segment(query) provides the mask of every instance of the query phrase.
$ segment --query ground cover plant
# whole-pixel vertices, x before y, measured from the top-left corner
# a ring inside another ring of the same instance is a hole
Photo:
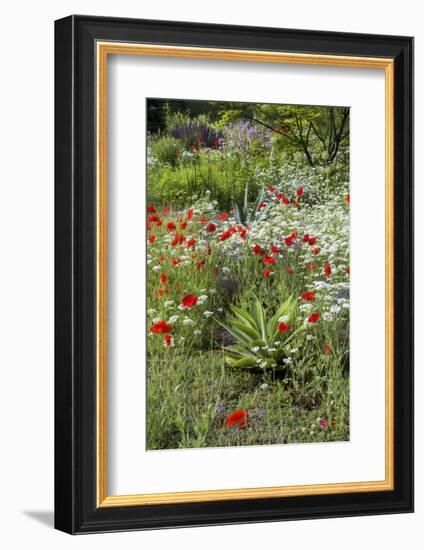
[[[147,191],[147,449],[159,449],[342,441],[349,439],[349,109],[337,107],[291,106],[190,101],[148,100]]]

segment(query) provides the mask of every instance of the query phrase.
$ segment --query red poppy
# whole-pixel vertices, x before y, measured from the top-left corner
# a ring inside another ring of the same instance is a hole
[[[182,230],[186,229],[187,225],[188,225],[186,221],[184,223],[183,221],[180,225],[180,229]]]
[[[345,196],[345,200],[348,205],[350,202],[350,194],[349,194]]]
[[[149,243],[154,243],[156,239],[156,236],[154,235],[150,235],[148,241],[149,239]]]
[[[283,204],[287,205],[288,204],[290,203],[290,199],[288,197],[284,196],[283,196],[282,200]]]
[[[312,250],[312,252],[316,255],[320,253],[321,249],[318,247]]]
[[[167,280],[167,276],[165,273],[161,275],[160,279],[162,284],[166,284]]]
[[[277,330],[281,333],[285,333],[289,331],[291,327],[290,325],[285,323],[286,322],[280,322],[277,328]]]
[[[171,262],[171,264],[175,266],[176,265],[180,264],[181,262],[181,260],[177,259],[172,259]]]
[[[316,293],[311,291],[306,291],[301,294],[301,298],[306,301],[314,301],[316,298]]]
[[[279,192],[276,196],[276,197],[278,200],[282,200],[284,196],[283,193]]]
[[[168,231],[172,231],[176,230],[176,225],[172,222],[168,222],[166,227]]]
[[[313,245],[315,245],[317,241],[317,237],[309,237],[308,244],[312,246]]]
[[[326,343],[324,346],[324,354],[329,355],[331,354],[331,349],[329,345],[329,344]]]
[[[203,261],[198,261],[196,264],[196,270],[198,270],[198,271],[202,269],[203,268],[205,264],[205,260],[201,260]]]
[[[301,198],[304,192],[304,189],[301,187],[299,187],[296,191],[296,193],[297,197]]]
[[[311,314],[307,321],[309,323],[316,323],[319,319],[321,315],[320,312],[315,312]]]
[[[302,239],[303,242],[309,243],[309,234],[304,234],[303,238]]]
[[[170,206],[168,206],[164,208],[162,214],[165,218],[168,215],[171,210]]]
[[[148,220],[148,224],[150,222],[155,222],[160,219],[159,218],[156,214],[152,214],[154,215],[149,216],[147,222]]]
[[[151,213],[155,213],[156,211],[156,210],[155,206],[152,205],[148,206],[147,211],[147,212]]]
[[[187,294],[182,300],[182,302],[181,302],[184,307],[189,308],[195,306],[198,300],[198,297],[193,294]]]
[[[259,205],[259,209],[262,209],[266,207],[267,205],[265,202],[261,202]]]
[[[299,208],[299,204],[296,200],[293,204],[294,209],[295,208]]]
[[[191,237],[187,242],[186,240],[186,244],[187,248],[189,248],[194,247],[197,241],[196,240],[194,237]]]
[[[206,231],[212,233],[216,231],[217,227],[217,225],[215,223],[211,222],[205,228]]]
[[[179,244],[182,244],[186,239],[184,235],[176,233],[174,238],[171,243],[173,247]]]
[[[171,346],[172,340],[171,336],[169,334],[165,334],[164,337],[164,341],[166,346],[169,347]]]
[[[159,262],[162,263],[165,261],[165,257],[164,256],[160,256],[159,258]]]
[[[224,241],[229,238],[230,238],[233,233],[229,231],[226,231],[219,235],[219,241]]]
[[[348,274],[350,274],[350,267],[348,266],[345,268],[345,272]]]
[[[286,273],[291,274],[293,273],[293,269],[292,268],[288,268],[287,270],[286,268]]]
[[[263,260],[262,261],[267,264],[270,265],[275,264],[277,262],[276,258],[275,258],[271,256],[264,256]]]
[[[228,416],[225,423],[226,426],[229,427],[237,426],[238,428],[242,429],[246,428],[248,421],[248,415],[247,411],[241,409],[235,411]]]
[[[276,253],[280,253],[282,249],[277,246],[273,245],[271,248],[271,253],[276,254]]]
[[[187,220],[191,220],[193,216],[194,212],[192,209],[189,209],[187,213],[187,217],[186,215]]]
[[[309,270],[315,270],[317,266],[316,263],[309,263],[307,267],[308,267]]]
[[[167,324],[165,320],[163,320],[156,323],[148,329],[153,333],[158,334],[167,334],[173,330],[173,326],[168,324]]]
[[[259,245],[257,244],[252,248],[252,252],[257,255],[261,255],[261,256],[265,254],[265,250]]]
[[[326,263],[324,267],[324,273],[327,277],[331,276],[332,273],[331,266],[329,263]]]
[[[270,186],[267,190],[269,191],[267,192],[274,193],[276,188],[274,188],[276,187],[272,185],[273,186]]]
[[[226,221],[228,218],[228,213],[226,212],[222,212],[218,217],[219,220],[222,221]]]
[[[319,423],[320,427],[326,429],[324,428],[328,428],[330,425],[328,421],[323,419],[321,419]]]
[[[284,243],[285,241],[286,246],[292,246],[294,243],[295,239],[296,238],[292,235],[289,236],[284,238]]]
[[[201,223],[206,223],[210,220],[209,219],[205,217],[200,217],[198,221]]]
[[[162,221],[161,219],[158,219],[155,223],[156,226],[159,227],[161,226],[163,222]]]
[[[243,228],[239,228],[241,229],[238,229],[238,233],[241,239],[246,240],[247,229]]]
[[[263,275],[266,279],[267,278],[270,276],[272,272],[268,269],[264,269],[263,271]]]

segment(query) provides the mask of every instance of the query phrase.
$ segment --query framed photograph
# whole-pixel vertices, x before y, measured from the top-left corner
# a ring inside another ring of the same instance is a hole
[[[406,512],[413,511],[413,38],[404,37],[77,16],[70,16],[55,23],[55,526],[71,534],[111,531]]]

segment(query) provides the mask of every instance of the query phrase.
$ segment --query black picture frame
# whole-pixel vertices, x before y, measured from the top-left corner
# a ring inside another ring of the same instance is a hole
[[[72,534],[174,527],[242,523],[409,512],[413,512],[413,39],[409,37],[356,34],[300,30],[141,20],[73,15],[55,22],[55,528]],[[98,40],[249,50],[389,58],[394,60],[394,195],[394,276],[395,280],[394,395],[394,490],[385,491],[191,503],[98,508],[96,502],[96,163],[95,44]]]

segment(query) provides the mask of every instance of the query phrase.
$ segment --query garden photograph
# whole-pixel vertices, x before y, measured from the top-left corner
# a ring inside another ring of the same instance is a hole
[[[318,443],[349,441],[349,172],[349,107],[298,105],[150,98],[146,104],[147,131],[146,162],[146,320],[147,450]]]

